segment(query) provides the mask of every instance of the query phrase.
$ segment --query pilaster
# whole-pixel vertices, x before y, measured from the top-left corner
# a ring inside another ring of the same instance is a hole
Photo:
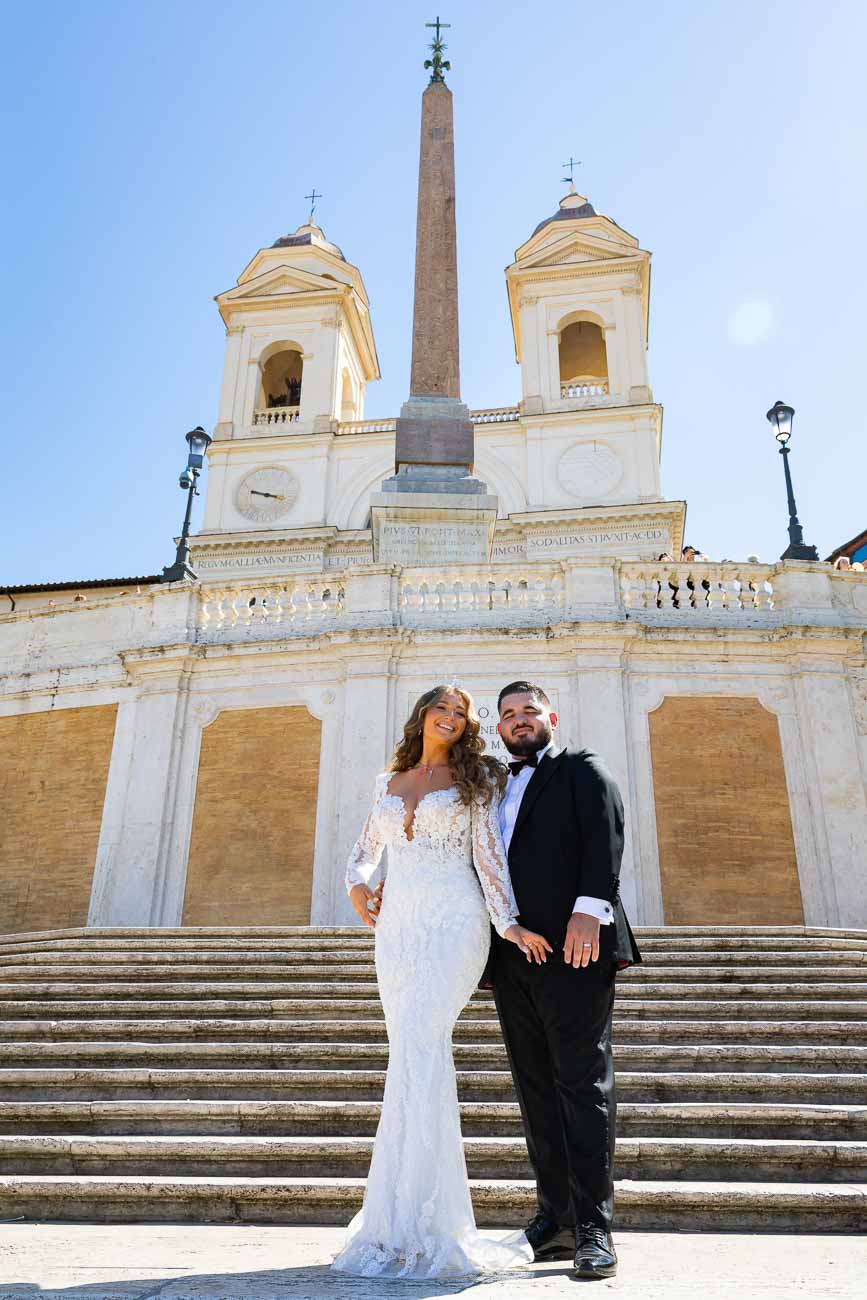
[[[134,698],[120,705],[106,792],[105,809],[97,852],[88,924],[92,926],[145,926],[175,923],[164,916],[165,893],[178,787],[179,763],[187,721],[190,677],[202,649],[181,646],[153,651],[130,652],[123,655],[124,665],[137,689]]]

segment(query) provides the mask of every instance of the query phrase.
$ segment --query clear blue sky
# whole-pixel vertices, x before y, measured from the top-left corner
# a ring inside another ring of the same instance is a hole
[[[4,12],[5,300],[2,322],[4,436],[0,584],[145,574],[171,561],[184,500],[176,484],[189,426],[215,423],[224,336],[212,295],[230,287],[255,250],[302,223],[311,184],[324,193],[316,212],[326,232],[362,270],[370,295],[383,379],[368,389],[366,415],[396,414],[408,386],[419,103],[430,6],[413,0],[307,5],[279,1],[49,0],[39,6],[7,5]],[[676,0],[666,5],[613,0],[603,4],[454,1],[447,13],[456,115],[463,389],[470,406],[509,404],[520,396],[502,273],[517,247],[560,199],[563,158],[581,158],[578,187],[653,252],[650,368],[655,397],[664,404],[663,483],[666,496],[688,500],[688,537],[714,557],[777,556],[787,543],[783,472],[764,413],[778,396],[797,408],[791,458],[805,536],[825,552],[867,526],[864,377],[867,343],[863,242],[867,201],[865,158],[867,10],[860,0]]]

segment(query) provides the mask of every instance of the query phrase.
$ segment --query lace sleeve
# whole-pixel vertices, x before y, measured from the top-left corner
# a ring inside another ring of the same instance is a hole
[[[385,773],[377,777],[371,809],[360,834],[348,858],[345,879],[347,893],[357,884],[368,884],[379,864],[385,844],[381,833],[380,812],[381,797],[388,783],[389,774]]]
[[[500,830],[495,798],[487,805],[475,803],[472,808],[472,842],[474,866],[481,884],[488,910],[497,933],[502,937],[507,929],[517,921],[518,909],[512,887],[506,855]]]

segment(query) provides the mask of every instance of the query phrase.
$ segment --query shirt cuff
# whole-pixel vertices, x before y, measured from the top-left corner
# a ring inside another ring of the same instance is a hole
[[[579,896],[576,900],[573,909],[573,913],[580,912],[594,916],[603,924],[613,923],[614,917],[614,910],[612,905],[604,900],[587,896]]]

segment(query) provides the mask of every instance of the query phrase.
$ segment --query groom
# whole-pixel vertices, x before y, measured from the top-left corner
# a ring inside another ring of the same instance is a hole
[[[495,937],[490,969],[497,1008],[522,1116],[530,1159],[536,1176],[538,1211],[526,1230],[537,1259],[574,1256],[575,1274],[581,1278],[612,1277],[618,1265],[611,1237],[616,1108],[611,1033],[616,970],[642,960],[618,895],[624,828],[623,805],[616,785],[603,761],[589,750],[557,749],[552,736],[558,720],[543,689],[531,683],[517,680],[500,691],[498,732],[514,759],[499,814],[521,924],[546,936],[554,951],[545,964],[530,964],[518,948]]]

